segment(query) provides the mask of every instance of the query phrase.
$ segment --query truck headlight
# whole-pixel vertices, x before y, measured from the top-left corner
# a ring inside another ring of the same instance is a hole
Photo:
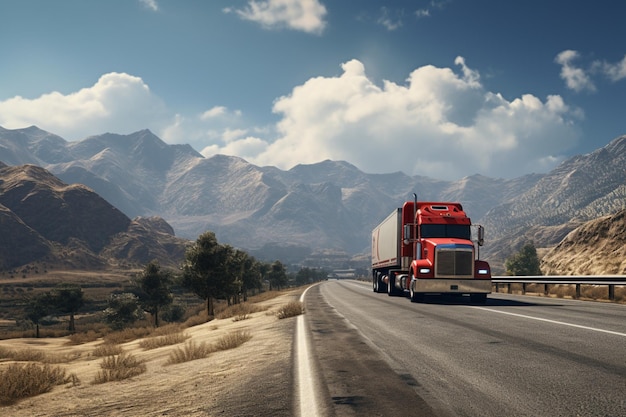
[[[490,272],[486,269],[479,269],[478,272],[479,275],[486,275]]]
[[[430,268],[420,268],[419,271],[419,273],[423,275],[428,274],[431,272]]]

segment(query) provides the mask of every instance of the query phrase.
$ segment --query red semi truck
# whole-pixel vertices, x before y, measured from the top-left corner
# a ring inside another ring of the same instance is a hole
[[[478,247],[484,243],[484,228],[479,225],[473,226],[460,203],[452,202],[418,202],[416,197],[415,201],[406,201],[402,207],[395,210],[372,231],[372,280],[374,292],[387,292],[390,296],[403,294],[408,291],[412,302],[422,301],[425,294],[450,294],[469,295],[472,302],[484,303],[491,290],[491,271],[488,263],[478,259]],[[471,227],[476,229],[476,247],[472,239]]]

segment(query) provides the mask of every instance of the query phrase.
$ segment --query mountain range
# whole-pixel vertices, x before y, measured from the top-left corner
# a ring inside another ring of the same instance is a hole
[[[66,184],[43,168],[33,165],[8,166],[0,162],[0,270],[4,271],[35,262],[45,268],[85,269],[143,265],[155,259],[165,266],[178,266],[183,259],[187,241],[176,237],[172,228],[164,220],[154,217],[138,217],[132,220],[89,188],[81,184]]]
[[[72,142],[33,126],[28,128],[11,130],[0,127],[0,161],[15,166],[29,164],[44,168],[66,184],[84,184],[129,218],[163,218],[179,238],[194,240],[206,230],[214,231],[219,241],[259,254],[266,248],[290,248],[304,255],[314,252],[336,253],[364,257],[368,256],[372,228],[415,193],[420,200],[460,201],[474,222],[483,224],[487,231],[487,243],[481,250],[481,257],[490,261],[495,272],[502,271],[504,260],[525,243],[532,240],[538,248],[553,248],[570,232],[587,221],[618,212],[623,208],[626,194],[626,135],[591,153],[569,158],[548,174],[532,174],[513,179],[496,179],[474,174],[456,181],[445,181],[423,176],[409,176],[399,171],[386,174],[369,174],[344,161],[327,161],[281,170],[275,167],[258,167],[238,157],[221,155],[205,158],[188,145],[168,145],[148,130],[122,135],[107,133]]]

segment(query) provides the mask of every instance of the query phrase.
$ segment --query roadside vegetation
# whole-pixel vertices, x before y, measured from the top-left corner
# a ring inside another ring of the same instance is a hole
[[[19,338],[64,337],[72,355],[49,352],[35,348],[12,349],[0,346],[0,384],[0,404],[4,405],[49,391],[56,385],[81,383],[74,374],[66,374],[73,361],[98,360],[99,371],[90,383],[99,384],[132,378],[146,372],[146,364],[140,351],[127,352],[122,345],[137,340],[139,348],[144,352],[171,346],[165,365],[170,365],[208,357],[212,353],[237,348],[252,338],[252,333],[245,328],[227,333],[212,343],[192,341],[186,329],[218,319],[239,322],[250,319],[257,313],[265,312],[268,308],[257,304],[283,294],[282,290],[294,285],[311,283],[326,278],[326,272],[304,268],[296,274],[287,275],[285,266],[279,261],[268,263],[259,262],[245,252],[218,243],[213,233],[208,232],[201,235],[187,251],[180,270],[163,269],[156,260],[148,263],[143,270],[121,273],[112,277],[92,273],[83,278],[68,271],[69,281],[60,273],[46,276],[53,268],[46,268],[45,273],[31,279],[24,274],[21,279],[29,283],[26,291],[0,293],[0,298],[9,308],[1,313],[0,319],[1,339]],[[270,313],[281,319],[304,313],[300,302],[291,302]],[[80,346],[93,342],[98,342],[91,351]],[[14,328],[6,328],[9,321],[15,322]],[[216,325],[207,328],[211,331],[219,329]]]
[[[48,364],[28,363],[13,363],[4,368],[0,369],[0,379],[2,382],[0,385],[0,405],[10,405],[21,399],[41,394],[50,391],[54,386],[70,383],[77,386],[79,382],[73,374],[67,375],[65,370],[57,366],[52,366]]]
[[[292,317],[303,314],[304,312],[304,308],[302,302],[298,301],[293,301],[283,306],[278,310],[277,315],[278,318],[281,319]]]
[[[207,357],[212,353],[219,351],[233,349],[241,345],[251,339],[250,331],[240,330],[225,335],[212,345],[205,342],[200,343],[190,342],[185,343],[182,347],[178,348],[171,352],[166,363],[166,365],[176,364],[199,359],[203,359]]]
[[[114,381],[118,381],[134,377],[145,372],[147,368],[144,362],[140,361],[133,355],[122,352],[122,353],[116,355],[106,356],[100,364],[101,369],[96,376],[93,382],[95,384],[99,384]]]

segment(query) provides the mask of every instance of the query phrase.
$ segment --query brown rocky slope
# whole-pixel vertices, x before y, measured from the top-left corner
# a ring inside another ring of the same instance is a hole
[[[585,223],[571,232],[555,247],[542,258],[541,269],[545,275],[599,275],[626,274],[626,209],[615,214],[602,217]]]
[[[145,264],[156,258],[162,265],[176,265],[182,261],[187,240],[176,238],[172,228],[159,217],[143,217],[132,220],[89,188],[79,184],[67,185],[43,168],[34,165],[8,166],[0,162],[0,269],[6,270],[37,262],[69,268],[102,268],[114,264]]]

